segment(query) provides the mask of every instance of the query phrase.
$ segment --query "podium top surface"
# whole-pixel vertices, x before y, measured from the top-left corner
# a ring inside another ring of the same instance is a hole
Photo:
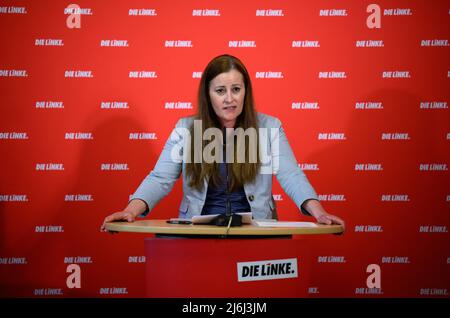
[[[220,227],[212,225],[174,224],[169,224],[164,220],[141,220],[133,222],[109,222],[105,224],[106,229],[111,231],[160,234],[195,235],[226,235],[231,236],[236,235],[267,236],[309,234],[331,234],[344,232],[342,225],[327,225],[317,224],[317,227],[262,227],[254,225],[245,225],[238,227],[231,227],[227,234],[227,227]]]

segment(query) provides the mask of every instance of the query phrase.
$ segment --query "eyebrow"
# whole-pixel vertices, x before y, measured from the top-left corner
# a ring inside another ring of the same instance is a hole
[[[225,88],[225,85],[218,85],[220,86],[215,86],[214,89],[221,88]],[[237,86],[241,87],[243,85],[241,84],[233,84],[230,86],[234,87],[232,86]]]

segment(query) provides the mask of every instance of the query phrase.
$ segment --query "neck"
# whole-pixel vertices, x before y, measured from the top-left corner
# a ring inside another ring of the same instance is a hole
[[[234,128],[236,123],[236,120],[232,120],[234,121],[223,122],[221,123],[222,125],[222,129],[225,128]]]

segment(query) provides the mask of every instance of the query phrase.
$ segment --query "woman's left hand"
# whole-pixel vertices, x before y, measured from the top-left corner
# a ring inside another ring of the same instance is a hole
[[[342,226],[345,232],[345,223],[342,219],[338,217],[327,213],[322,213],[324,214],[320,214],[316,219],[318,223],[323,224],[329,225],[336,224],[342,225]]]
[[[345,230],[345,222],[340,218],[334,215],[327,213],[325,209],[324,209],[319,201],[314,199],[310,199],[305,201],[302,207],[306,209],[306,211],[310,213],[317,221],[318,223],[323,224],[329,225],[336,224],[342,225],[344,232]]]

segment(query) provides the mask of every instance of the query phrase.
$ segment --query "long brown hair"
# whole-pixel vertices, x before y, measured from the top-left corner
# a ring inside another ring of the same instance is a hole
[[[209,94],[209,83],[219,74],[228,72],[234,69],[241,73],[244,79],[245,91],[243,110],[236,120],[235,128],[255,128],[258,133],[257,115],[255,109],[250,77],[247,70],[241,61],[236,57],[229,55],[222,55],[215,58],[209,62],[204,71],[201,78],[198,93],[198,111],[194,119],[202,121],[202,136],[205,130],[209,128],[221,128],[221,124],[218,117],[213,109]],[[252,181],[256,178],[260,165],[260,159],[258,154],[256,162],[251,163],[249,159],[249,152],[250,142],[245,142],[245,163],[238,163],[236,159],[237,154],[235,142],[234,149],[235,159],[233,163],[226,163],[231,173],[230,190],[233,191],[244,184]],[[218,162],[208,163],[203,160],[202,154],[197,154],[202,158],[201,163],[194,163],[192,159],[190,163],[186,163],[186,174],[190,178],[189,185],[199,190],[203,187],[203,181],[207,176],[211,177],[214,185],[218,185],[221,180],[219,172],[219,167]],[[196,149],[194,146],[194,138],[191,138],[191,158],[194,158],[194,152]],[[259,136],[257,136],[257,155],[259,152]],[[202,149],[204,148],[207,143],[202,137]],[[193,135],[193,125],[190,129],[192,137]]]

